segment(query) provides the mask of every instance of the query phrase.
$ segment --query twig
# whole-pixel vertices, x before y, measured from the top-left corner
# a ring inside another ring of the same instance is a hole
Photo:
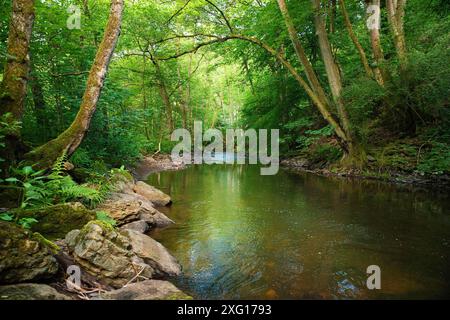
[[[145,266],[142,266],[141,270],[132,278],[122,287],[127,287],[127,285],[128,285],[138,278],[139,276],[140,278],[140,274],[145,270]],[[144,277],[142,277],[146,279],[148,278]],[[134,269],[134,264],[133,267]]]
[[[187,6],[190,2],[192,0],[187,0],[185,4],[170,17],[166,23],[168,25],[171,21],[174,18],[180,14]]]

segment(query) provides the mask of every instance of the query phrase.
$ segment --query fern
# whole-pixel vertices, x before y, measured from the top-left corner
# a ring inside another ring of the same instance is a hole
[[[5,179],[6,182],[17,185],[23,190],[22,195],[21,208],[34,207],[40,207],[60,203],[75,201],[80,201],[89,206],[93,206],[103,200],[107,193],[90,187],[87,185],[79,185],[68,175],[64,175],[65,170],[64,165],[67,157],[64,153],[55,163],[49,176],[45,176],[43,171],[34,171],[31,166],[13,170],[18,176]]]
[[[58,157],[52,167],[52,171],[49,177],[58,177],[62,176],[65,172],[65,163],[66,163],[68,158],[67,155],[67,151],[64,151],[60,157]]]

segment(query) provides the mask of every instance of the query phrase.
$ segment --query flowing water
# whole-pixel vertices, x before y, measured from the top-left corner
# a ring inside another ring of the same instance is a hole
[[[160,209],[177,222],[174,226],[153,232],[152,236],[168,248],[183,266],[183,276],[174,280],[175,284],[198,299],[291,299],[450,298],[450,201],[448,194],[419,191],[381,183],[327,178],[309,174],[299,174],[281,170],[276,176],[261,176],[258,166],[242,165],[198,165],[184,170],[152,174],[147,181],[172,196],[172,207]],[[378,265],[381,270],[381,290],[368,290],[366,285],[367,275],[366,270],[369,265]]]

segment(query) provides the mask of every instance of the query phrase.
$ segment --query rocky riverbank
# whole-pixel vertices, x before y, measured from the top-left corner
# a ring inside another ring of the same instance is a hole
[[[323,176],[356,179],[376,180],[391,183],[415,186],[430,188],[439,188],[450,189],[450,176],[446,174],[432,175],[427,175],[414,172],[403,172],[396,170],[385,172],[370,170],[363,170],[339,168],[318,167],[306,159],[301,157],[294,157],[292,158],[282,159],[280,164],[283,168],[297,172],[304,172],[311,173]]]
[[[27,230],[9,222],[0,221],[0,295],[0,299],[143,299],[192,299],[167,281],[181,274],[181,266],[166,248],[145,233],[152,228],[166,227],[174,222],[156,208],[171,204],[171,198],[159,190],[141,181],[136,181],[128,172],[117,172],[111,177],[112,189],[109,198],[93,211],[86,208],[80,203],[68,203],[37,210],[28,210],[24,216],[40,216],[40,223]],[[115,220],[115,225],[98,219],[98,212],[104,213]]]
[[[145,180],[152,173],[171,170],[180,170],[186,168],[186,164],[181,162],[176,162],[172,161],[170,154],[158,154],[151,156],[145,156],[132,170],[133,175],[139,180]]]

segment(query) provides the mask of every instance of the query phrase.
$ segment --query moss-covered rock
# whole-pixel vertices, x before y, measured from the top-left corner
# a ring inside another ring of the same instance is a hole
[[[117,288],[124,286],[129,281],[139,272],[142,276],[150,278],[154,275],[155,271],[133,252],[131,244],[128,238],[106,223],[97,220],[90,222],[80,230],[72,231],[67,234],[65,241],[77,265],[81,266],[83,270],[105,283]]]
[[[47,285],[43,284],[37,284],[25,283],[23,284],[10,285],[4,286],[0,286],[0,300],[71,300],[71,298],[67,296],[60,293],[53,288]]]
[[[69,231],[80,228],[90,221],[95,219],[96,215],[94,211],[89,210],[80,203],[66,203],[38,209],[18,210],[14,212],[19,218],[24,217],[31,217],[39,221],[31,227],[32,231],[37,232],[49,239],[53,239],[64,238]]]
[[[43,242],[41,238],[22,228],[13,223],[0,221],[0,283],[15,283],[45,279],[49,279],[57,273],[58,269],[58,265],[56,260],[53,256],[50,248]]]

